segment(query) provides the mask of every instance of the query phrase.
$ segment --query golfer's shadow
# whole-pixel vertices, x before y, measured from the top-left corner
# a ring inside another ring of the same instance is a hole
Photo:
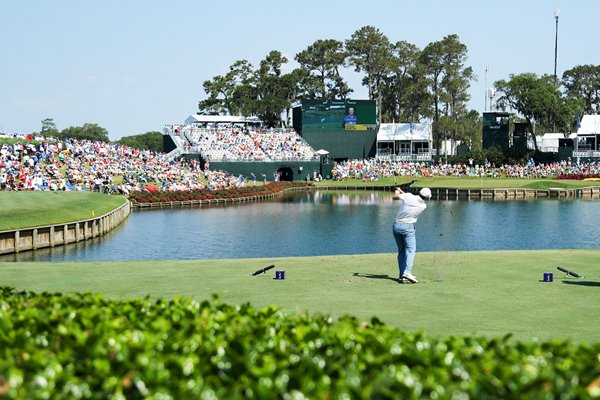
[[[590,281],[569,281],[563,280],[562,282],[563,284],[572,285],[584,286],[593,287],[600,287],[600,282]]]
[[[390,280],[396,282],[398,282],[398,278],[395,278],[390,276],[386,274],[375,274],[365,273],[355,272],[354,271],[353,276],[357,277],[373,279],[379,279]]]

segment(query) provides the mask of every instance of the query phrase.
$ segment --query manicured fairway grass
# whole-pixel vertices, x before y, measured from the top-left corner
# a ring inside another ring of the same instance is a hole
[[[127,199],[123,196],[110,196],[98,193],[88,192],[41,192],[26,191],[22,192],[0,192],[0,230],[6,230],[64,223],[96,217],[111,211],[123,204]]]
[[[216,293],[222,301],[232,304],[250,303],[257,307],[275,304],[287,312],[325,313],[337,317],[348,314],[367,320],[375,316],[387,324],[406,330],[421,330],[434,335],[468,335],[496,337],[511,333],[518,340],[569,338],[579,342],[597,342],[600,338],[600,317],[598,301],[600,297],[600,250],[562,250],[558,251],[535,251],[418,253],[414,272],[422,282],[416,285],[400,284],[393,279],[397,277],[395,254],[332,256],[297,258],[178,261],[147,261],[80,263],[0,263],[0,285],[35,291],[70,292],[100,292],[109,297],[164,297],[181,296],[208,299]],[[583,275],[585,279],[566,279],[556,266],[561,266]],[[252,277],[250,273],[272,264],[276,266],[264,275]],[[542,283],[543,272],[554,272],[554,283]],[[286,280],[274,280],[275,270],[285,270]]]
[[[547,190],[551,188],[572,189],[594,186],[600,186],[600,181],[572,180],[538,179],[478,177],[462,177],[448,176],[444,177],[438,176],[429,178],[425,177],[400,176],[395,178],[389,177],[382,178],[378,181],[363,181],[359,179],[350,179],[338,181],[328,180],[314,183],[316,187],[323,186],[338,186],[342,187],[351,186],[361,187],[368,186],[384,186],[403,185],[413,182],[411,186],[418,187],[445,188],[454,189],[470,189],[519,188],[543,190]]]

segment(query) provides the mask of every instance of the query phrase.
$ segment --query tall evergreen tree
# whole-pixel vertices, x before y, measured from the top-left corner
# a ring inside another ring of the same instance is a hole
[[[443,77],[443,72],[444,68],[443,61],[444,49],[441,41],[437,41],[429,44],[421,51],[420,62],[423,68],[423,73],[426,78],[432,101],[433,131],[434,148],[440,150],[440,127],[439,129],[440,104],[442,92],[442,85],[441,81]]]
[[[348,85],[340,74],[340,69],[344,66],[347,55],[345,51],[343,42],[331,39],[325,40],[318,40],[296,55],[295,59],[300,65],[302,69],[306,70],[311,79],[305,79],[301,82],[308,86],[302,90],[314,94],[313,98],[324,99],[345,99],[351,91]]]
[[[571,98],[576,99],[582,99],[584,103],[582,112],[586,114],[600,114],[600,65],[584,65],[578,66],[563,72],[562,83],[566,90],[566,94]]]
[[[218,75],[203,83],[204,92],[208,94],[208,98],[199,102],[199,108],[202,114],[217,115],[223,114],[236,115],[243,114],[248,111],[251,107],[248,103],[251,99],[251,92],[248,87],[252,85],[253,73],[253,66],[246,60],[238,60],[231,65],[227,74],[223,76]]]
[[[392,46],[392,55],[389,74],[386,77],[382,90],[383,97],[382,104],[382,111],[383,117],[382,122],[402,121],[419,122],[422,118],[427,117],[429,100],[426,83],[422,73],[422,69],[419,60],[420,51],[416,46],[405,41],[399,41]]]
[[[288,62],[286,57],[279,51],[273,50],[260,62],[260,66],[255,73],[256,91],[257,95],[256,100],[256,114],[269,126],[274,127],[280,125],[282,115],[291,105],[292,100],[297,92],[296,87],[297,86],[296,75],[292,73],[282,75],[282,66]]]
[[[40,133],[44,136],[55,136],[53,137],[59,136],[59,132],[53,119],[51,118],[45,118],[45,119],[41,121],[42,127]]]
[[[346,46],[349,56],[349,63],[354,66],[356,72],[362,72],[366,75],[363,79],[363,85],[368,88],[369,99],[376,99],[380,122],[382,117],[382,86],[388,73],[392,69],[393,61],[391,44],[388,38],[376,28],[372,26],[364,26],[353,33],[350,39],[346,41]]]
[[[459,119],[467,115],[467,103],[470,98],[468,91],[471,82],[474,78],[473,69],[465,66],[467,55],[467,47],[460,42],[457,35],[450,35],[441,40],[444,48],[443,63],[444,68],[443,77],[441,83],[443,91],[442,96],[444,103],[444,114],[448,123],[445,130],[446,135],[444,137],[451,139],[452,146],[456,146],[456,140],[459,124]]]

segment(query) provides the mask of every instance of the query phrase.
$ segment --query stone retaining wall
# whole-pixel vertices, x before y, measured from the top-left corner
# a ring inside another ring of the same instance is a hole
[[[572,189],[566,189],[556,188],[544,190],[516,188],[494,189],[467,189],[445,188],[431,188],[432,194],[432,198],[439,199],[487,199],[506,200],[544,198],[559,198],[595,196],[600,196],[600,186]],[[362,187],[350,186],[327,186],[325,187],[315,187],[316,190],[345,190],[360,191],[364,190],[369,191],[393,191],[395,186],[366,186]],[[417,192],[417,190],[403,185],[402,189],[406,191]]]
[[[58,246],[90,239],[103,235],[113,229],[125,220],[129,215],[131,211],[131,203],[127,200],[122,206],[104,215],[94,218],[72,222],[66,224],[42,226],[4,231],[0,231],[0,254],[18,253],[18,252]]]
[[[554,188],[546,190],[516,188],[496,189],[459,189],[431,188],[433,197],[440,199],[469,199],[473,198],[480,199],[510,200],[521,199],[550,198],[564,198],[575,197],[596,196],[600,195],[600,187],[588,187],[586,188],[568,189]]]

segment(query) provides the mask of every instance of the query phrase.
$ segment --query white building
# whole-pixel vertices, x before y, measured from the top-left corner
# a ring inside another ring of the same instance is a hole
[[[429,123],[381,123],[377,135],[377,158],[384,159],[414,161],[426,161],[431,160],[432,154],[432,125]]]
[[[600,115],[584,115],[581,121],[574,140],[574,157],[600,157]]]

